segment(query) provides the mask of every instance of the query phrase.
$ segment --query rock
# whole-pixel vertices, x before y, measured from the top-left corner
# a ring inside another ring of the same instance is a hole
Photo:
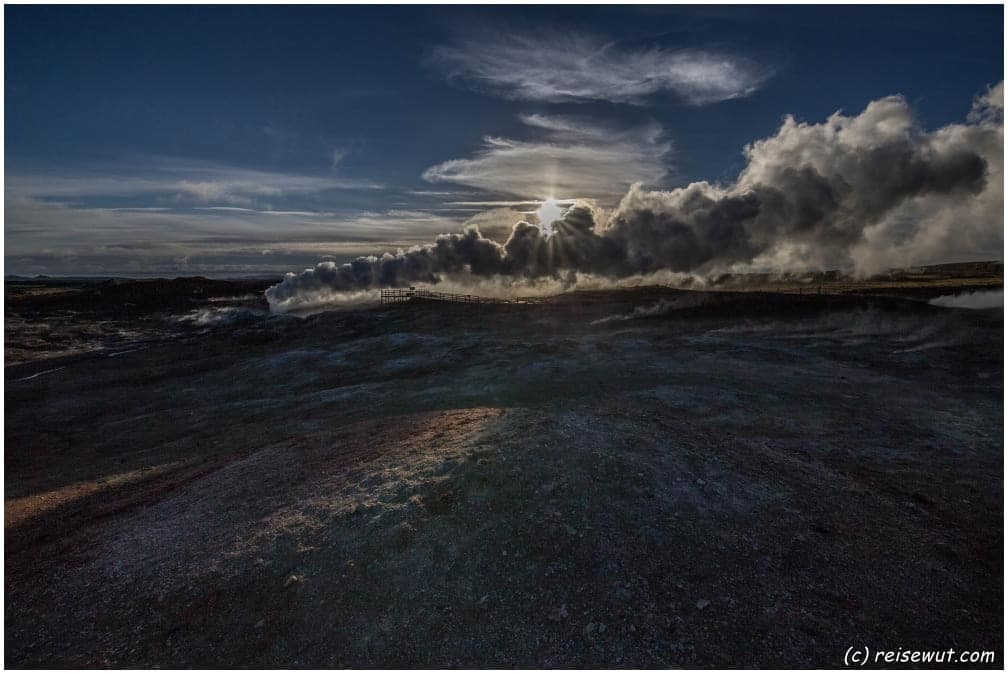
[[[298,575],[292,574],[288,576],[284,583],[284,587],[287,588],[303,581],[303,575]]]
[[[709,600],[703,599],[699,599],[696,604],[697,609],[703,610],[703,609],[707,608],[710,604]]]
[[[563,604],[557,609],[556,609],[550,614],[549,619],[555,622],[560,622],[568,617],[567,604]]]

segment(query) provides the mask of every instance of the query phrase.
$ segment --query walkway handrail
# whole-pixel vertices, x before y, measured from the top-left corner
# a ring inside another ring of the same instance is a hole
[[[407,289],[401,288],[381,289],[380,296],[381,305],[390,304],[405,303],[418,300],[470,304],[538,304],[543,302],[544,298],[530,297],[495,298],[471,294],[458,294],[412,288]]]

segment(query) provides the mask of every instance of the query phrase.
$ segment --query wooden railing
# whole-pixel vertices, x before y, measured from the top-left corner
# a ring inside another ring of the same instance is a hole
[[[408,288],[410,289],[395,288],[391,289],[382,289],[380,295],[380,301],[382,305],[404,303],[418,301],[431,301],[468,304],[510,305],[539,304],[545,302],[544,298],[528,297],[498,298],[487,297],[471,294],[458,294],[432,291],[424,289]]]

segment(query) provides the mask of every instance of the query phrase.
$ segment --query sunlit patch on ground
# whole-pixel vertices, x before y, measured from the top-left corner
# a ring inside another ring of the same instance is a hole
[[[23,497],[5,500],[4,509],[5,527],[16,527],[25,522],[55,509],[64,507],[82,499],[102,492],[163,475],[183,465],[183,462],[174,462],[106,476],[93,481],[76,483],[52,490]]]

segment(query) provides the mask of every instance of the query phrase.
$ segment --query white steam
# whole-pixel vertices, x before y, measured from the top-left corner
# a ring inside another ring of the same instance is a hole
[[[662,274],[704,275],[728,271],[764,270],[773,272],[845,269],[864,276],[889,268],[957,260],[1001,259],[1003,242],[1003,83],[977,98],[965,122],[927,132],[917,123],[907,102],[897,95],[872,102],[857,116],[836,113],[820,124],[801,123],[788,116],[776,134],[745,147],[746,166],[734,183],[723,185],[700,182],[669,191],[653,191],[634,184],[609,216],[589,202],[578,202],[553,224],[554,233],[547,238],[537,225],[518,221],[504,245],[483,236],[477,227],[439,236],[433,243],[375,257],[362,257],[341,266],[327,261],[299,274],[290,274],[265,294],[274,311],[286,311],[306,303],[337,302],[373,295],[376,288],[421,285],[489,294],[531,294],[603,283],[610,286]]]
[[[998,290],[980,291],[941,296],[930,301],[931,305],[953,308],[983,309],[1003,307],[1003,288]]]

